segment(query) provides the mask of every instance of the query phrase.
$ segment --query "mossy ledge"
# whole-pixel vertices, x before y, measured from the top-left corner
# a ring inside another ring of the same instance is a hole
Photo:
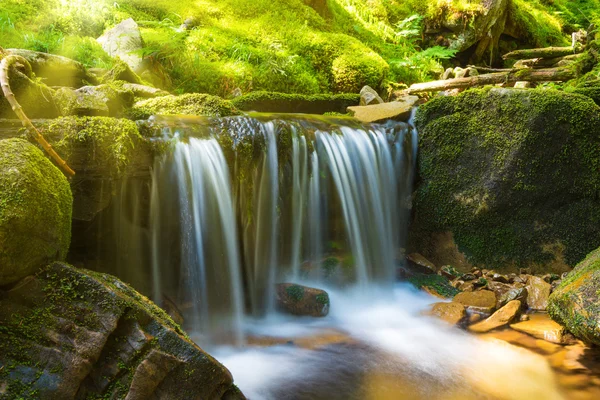
[[[438,97],[420,108],[415,122],[420,133],[419,182],[416,192],[414,220],[411,229],[410,246],[437,264],[462,264],[441,251],[434,239],[436,235],[451,233],[458,251],[453,253],[466,257],[468,267],[474,264],[502,270],[530,267],[535,271],[560,272],[567,270],[600,243],[600,176],[597,172],[600,166],[600,109],[589,97],[552,90],[528,90],[485,88],[470,90],[456,97]]]
[[[244,399],[243,395],[234,389],[231,375],[227,369],[193,343],[180,328],[167,314],[145,297],[113,276],[75,268],[63,263],[54,263],[33,276],[27,277],[10,290],[0,291],[0,363],[5,367],[0,370],[1,399],[124,398],[130,390],[142,390],[147,398],[167,392],[170,398],[201,398],[220,399],[226,394],[238,393],[232,399]],[[154,372],[148,375],[148,368]]]
[[[246,95],[233,99],[232,104],[239,109],[245,111],[269,112],[278,113],[297,113],[314,114],[335,113],[346,114],[346,107],[358,105],[360,98],[360,94],[314,95],[288,94],[284,93],[268,92],[253,92]]]
[[[154,98],[137,102],[129,112],[129,118],[137,120],[146,119],[153,115],[189,115],[200,116],[223,117],[241,114],[232,103],[219,97],[206,94],[193,93],[177,96],[173,95]]]

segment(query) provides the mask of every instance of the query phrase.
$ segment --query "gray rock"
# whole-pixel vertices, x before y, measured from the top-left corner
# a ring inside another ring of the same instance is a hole
[[[131,18],[123,21],[111,29],[107,31],[97,40],[105,51],[112,57],[118,57],[132,68],[136,72],[141,72],[143,60],[140,52],[143,47],[142,37],[137,23]]]
[[[277,299],[276,303],[278,310],[287,313],[300,316],[324,317],[328,314],[330,306],[330,302],[328,294],[324,290],[288,283],[281,283],[276,286],[276,291]]]
[[[362,88],[360,92],[360,106],[365,106],[375,104],[379,104],[384,103],[383,99],[379,95],[374,89],[367,85]]]

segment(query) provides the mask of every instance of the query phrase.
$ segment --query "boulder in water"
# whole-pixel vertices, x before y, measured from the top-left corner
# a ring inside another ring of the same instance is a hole
[[[452,325],[457,325],[465,318],[467,314],[464,305],[460,303],[456,302],[440,302],[433,304],[431,310],[427,313],[430,315],[435,316],[448,323]]]
[[[75,268],[62,263],[54,263],[33,276],[24,279],[11,289],[0,293],[0,362],[4,367],[4,373],[0,374],[0,387],[4,396],[15,398],[69,399],[78,398],[128,398],[143,399],[158,398],[181,399],[244,399],[243,395],[233,385],[231,374],[226,368],[192,342],[182,330],[158,307],[127,285],[112,276]]]
[[[597,323],[600,319],[600,298],[598,294],[600,290],[600,248],[588,255],[562,282],[551,295],[548,302],[548,311],[554,320],[565,326],[571,333],[589,343],[600,345],[600,327]]]
[[[58,168],[51,163],[37,147],[21,139],[0,140],[0,286],[13,283],[33,273],[50,262],[64,259],[68,251],[71,237],[71,218],[73,199],[68,181]]]
[[[518,300],[513,300],[508,303],[486,319],[469,327],[469,330],[474,332],[483,333],[506,325],[512,321],[517,315],[521,307],[521,302]]]
[[[330,306],[329,294],[323,290],[299,285],[290,283],[282,283],[277,285],[276,289],[277,301],[277,307],[280,311],[291,314],[301,316],[325,317],[328,314]]]
[[[418,251],[438,266],[448,264],[467,271],[475,265],[494,265],[496,271],[503,273],[519,266],[530,267],[532,272],[565,272],[600,244],[600,200],[596,194],[600,191],[600,176],[597,172],[600,155],[596,150],[600,144],[600,108],[588,97],[552,90],[536,91],[515,89],[485,88],[469,90],[455,97],[438,97],[419,107],[415,120],[419,136],[419,181],[413,206],[414,216],[410,229],[408,251]]]
[[[532,314],[529,320],[528,320],[510,325],[511,328],[521,332],[526,333],[534,337],[558,344],[563,344],[566,340],[565,336],[566,332],[565,328],[553,320],[546,314]]]

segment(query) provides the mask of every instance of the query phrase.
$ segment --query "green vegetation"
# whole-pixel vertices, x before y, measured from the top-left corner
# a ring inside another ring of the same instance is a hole
[[[397,82],[410,83],[436,78],[443,70],[442,64],[455,53],[437,44],[434,37],[424,38],[424,27],[470,24],[482,11],[481,0],[319,0],[236,0],[172,1],[126,0],[120,2],[81,0],[4,0],[0,14],[0,46],[24,48],[63,55],[76,59],[89,67],[111,68],[115,63],[94,40],[106,30],[128,18],[133,18],[140,27],[144,45],[140,51],[151,71],[163,85],[176,93],[206,93],[230,98],[236,88],[243,93],[258,91],[306,94],[357,92],[365,83],[381,90]],[[513,27],[529,45],[565,44],[569,33],[587,25],[598,18],[599,0],[512,0]]]
[[[453,287],[450,283],[448,279],[440,275],[434,274],[415,274],[409,277],[408,281],[418,289],[423,289],[427,290],[432,291],[447,298],[452,298],[461,291]]]

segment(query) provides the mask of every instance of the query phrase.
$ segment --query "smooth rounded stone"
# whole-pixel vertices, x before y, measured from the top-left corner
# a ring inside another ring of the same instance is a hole
[[[374,89],[367,85],[361,89],[360,94],[360,106],[365,106],[375,104],[379,104],[384,103],[383,99],[379,95]]]
[[[482,320],[483,318],[484,317],[480,314],[476,312],[471,312],[468,319],[469,325],[474,324]]]
[[[324,317],[328,314],[330,306],[330,300],[327,292],[323,290],[299,285],[290,283],[281,283],[276,286],[276,291],[277,299],[276,303],[278,310],[287,313],[300,316]]]
[[[527,302],[528,308],[539,311],[545,311],[548,305],[548,299],[550,295],[551,289],[551,285],[544,281],[542,278],[534,276],[529,276],[528,279],[526,288],[528,293]]]
[[[503,306],[509,302],[514,300],[518,300],[521,302],[522,306],[526,306],[526,303],[528,295],[527,289],[523,287],[524,288],[511,288],[500,296],[498,303],[499,307]]]
[[[392,102],[378,104],[374,104],[366,106],[351,106],[347,108],[348,113],[361,122],[368,123],[383,122],[387,120],[405,121],[405,122],[409,120],[412,110],[419,100],[418,96],[404,96]]]
[[[426,314],[433,316],[435,316],[448,323],[452,325],[456,325],[462,321],[466,317],[466,313],[465,306],[459,303],[455,302],[439,302],[433,304],[430,311]]]
[[[230,371],[195,344],[165,312],[125,283],[110,275],[72,267],[63,263],[53,263],[36,274],[28,277],[0,295],[0,325],[6,329],[0,329],[0,365],[13,366],[9,374],[0,375],[0,385],[6,398],[41,399],[94,399],[107,397],[122,399],[245,399],[235,386]]]
[[[496,307],[499,308],[503,305],[507,303],[507,302],[500,304],[500,299],[508,292],[513,288],[509,285],[504,283],[493,281],[488,281],[487,284],[487,288],[495,293],[497,301]]]
[[[71,241],[71,222],[73,199],[69,183],[59,169],[52,164],[37,147],[22,139],[0,140],[0,286],[13,283],[33,273],[50,262],[65,259]]]
[[[450,282],[450,284],[454,287],[458,289],[459,287],[465,283],[465,282],[459,279],[456,279]]]
[[[472,270],[472,274],[476,276],[475,277],[479,278],[483,276],[483,274],[481,270],[477,269],[476,268],[473,272]]]
[[[496,328],[501,327],[511,322],[517,315],[521,307],[521,302],[518,300],[513,300],[498,310],[488,318],[476,324],[469,327],[469,330],[480,333],[487,332]]]
[[[510,325],[511,328],[521,332],[526,333],[536,338],[545,340],[554,343],[561,344],[565,342],[566,329],[554,321],[546,314],[532,314],[529,321],[520,322]]]
[[[468,273],[463,275],[462,279],[466,281],[471,281],[477,279],[477,276],[471,273]]]
[[[419,253],[411,253],[406,256],[406,259],[408,267],[416,272],[427,274],[433,274],[437,272],[436,266]]]
[[[131,91],[135,97],[144,98],[152,98],[166,96],[170,95],[170,93],[164,90],[157,88],[140,84],[132,83],[123,83],[123,89]],[[241,89],[240,93],[237,97],[241,96]]]
[[[491,313],[495,309],[496,305],[496,296],[493,291],[485,290],[481,290],[474,292],[463,292],[458,294],[454,297],[453,301],[458,302],[464,305],[470,309],[474,311],[482,312],[487,313]]]

